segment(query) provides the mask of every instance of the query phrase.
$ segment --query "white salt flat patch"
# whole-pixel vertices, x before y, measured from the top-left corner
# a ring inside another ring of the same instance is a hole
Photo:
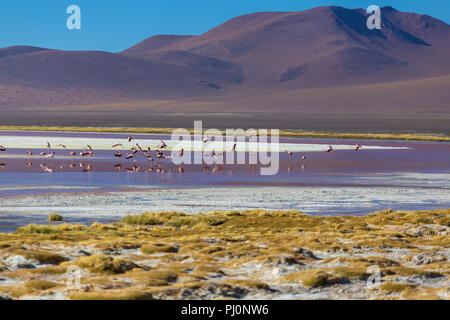
[[[100,194],[92,193],[81,193],[69,194],[25,196],[10,198],[0,198],[0,214],[17,214],[26,216],[41,215],[46,215],[51,212],[56,212],[67,216],[80,217],[121,217],[128,214],[137,214],[149,211],[182,211],[187,213],[208,212],[218,210],[241,210],[254,209],[285,210],[293,209],[312,214],[348,214],[367,213],[379,210],[390,209],[415,210],[435,208],[450,208],[450,190],[445,189],[402,187],[233,187],[210,188],[158,189],[146,191],[113,192]]]
[[[431,187],[450,188],[450,173],[425,173],[403,172],[390,172],[386,173],[377,173],[372,176],[367,176],[361,177],[365,180],[377,181],[377,183],[391,183],[393,182],[398,185],[402,185],[407,186],[412,185],[426,187]]]

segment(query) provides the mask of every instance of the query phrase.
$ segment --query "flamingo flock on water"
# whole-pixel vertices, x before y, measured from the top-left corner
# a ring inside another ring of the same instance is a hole
[[[140,153],[146,158],[148,162],[154,162],[151,147],[143,148],[137,143],[131,147],[129,152],[123,153],[120,151],[116,151],[113,155],[118,158],[123,158],[127,160],[135,158]],[[156,153],[155,157],[160,160],[165,159],[172,159],[172,156],[165,155],[162,150],[167,150],[167,145],[162,139],[161,142],[156,148]],[[85,157],[92,158],[94,155],[94,149],[89,145],[87,145],[85,150],[78,153],[73,151],[68,152],[69,156],[75,157],[79,154],[80,157]],[[78,164],[72,163],[67,167],[74,168],[78,166],[82,169],[82,172],[92,172],[93,168],[92,164],[86,164],[82,161]],[[52,151],[48,153],[44,151],[40,153],[44,160],[48,159],[52,159],[56,156],[56,151]],[[204,153],[205,156],[209,156],[217,161],[224,154],[223,152],[217,153],[214,151],[210,153]],[[54,173],[54,169],[43,163],[39,164],[45,173]],[[130,168],[125,168],[125,172],[139,172],[142,168],[135,164]],[[146,171],[148,172],[152,171],[165,173],[165,169],[159,167],[157,168],[147,168]],[[285,150],[286,154],[290,157],[296,157],[293,151]],[[351,148],[357,152],[362,147],[358,143]],[[122,168],[122,164],[115,164],[114,169],[119,172]],[[333,147],[330,144],[325,151],[329,153],[334,151]],[[112,148],[123,147],[123,143],[117,143],[112,145]],[[300,160],[303,166],[307,156],[300,155]],[[230,151],[237,152],[237,143],[234,143]],[[179,158],[184,156],[184,149],[181,149],[178,153]],[[0,152],[6,152],[7,148],[0,144]],[[204,143],[210,142],[210,137],[206,136],[202,141]],[[56,145],[61,149],[67,149],[66,145],[62,144]],[[48,141],[46,144],[46,148],[52,150],[52,146]],[[28,168],[33,166],[33,162],[29,162],[24,166]],[[0,171],[4,169],[6,165],[5,163],[0,163]],[[25,151],[28,156],[33,156],[33,152],[29,151]],[[128,135],[127,140],[130,143],[134,138]],[[179,166],[178,171],[181,173],[185,172],[183,168]],[[65,169],[65,164],[60,165],[60,169]],[[205,167],[205,171],[209,171],[209,167]],[[213,171],[217,169],[214,167]]]

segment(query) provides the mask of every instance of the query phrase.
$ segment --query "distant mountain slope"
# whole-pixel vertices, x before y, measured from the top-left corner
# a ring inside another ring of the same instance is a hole
[[[394,81],[444,75],[450,72],[450,27],[441,21],[427,16],[399,12],[389,7],[382,9],[383,24],[381,30],[368,30],[366,26],[367,15],[360,9],[351,10],[339,7],[321,7],[301,12],[272,12],[258,13],[237,17],[197,37],[189,37],[152,50],[141,51],[141,57],[146,55],[150,57],[156,52],[160,53],[177,50],[230,61],[241,67],[245,75],[246,85],[265,88],[276,86],[278,82],[284,87],[295,88],[333,86],[337,84],[355,84]],[[136,51],[125,50],[122,54],[137,55]],[[149,42],[155,41],[150,37]]]
[[[382,30],[368,30],[366,26],[367,15],[364,10],[327,6],[299,12],[263,12],[236,17],[199,36],[182,36],[162,35],[151,37],[120,53],[69,51],[63,51],[23,46],[0,49],[0,108],[7,109],[26,107],[65,106],[119,101],[160,100],[181,101],[190,98],[220,99],[223,103],[228,100],[236,101],[236,97],[255,96],[268,92],[280,99],[278,103],[272,102],[271,109],[282,111],[291,91],[319,88],[346,87],[433,78],[450,75],[450,25],[426,15],[400,12],[390,7],[382,8]],[[289,109],[296,108],[301,111],[303,107],[300,103],[296,106],[290,104]],[[267,110],[265,103],[261,101],[261,109]]]

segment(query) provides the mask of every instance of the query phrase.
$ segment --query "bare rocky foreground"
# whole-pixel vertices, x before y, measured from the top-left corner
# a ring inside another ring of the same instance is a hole
[[[89,227],[82,225],[57,224],[48,226],[31,225],[20,228],[13,234],[0,234],[0,297],[4,299],[213,299],[217,298],[250,299],[449,299],[450,209],[434,211],[410,212],[383,211],[364,216],[319,217],[306,215],[296,211],[265,211],[261,210],[224,212],[190,215],[175,212],[153,213],[125,217],[122,221],[109,225],[94,224]],[[73,270],[79,270],[81,286],[67,286],[67,280],[74,280]],[[380,280],[379,285],[369,287],[366,280]]]

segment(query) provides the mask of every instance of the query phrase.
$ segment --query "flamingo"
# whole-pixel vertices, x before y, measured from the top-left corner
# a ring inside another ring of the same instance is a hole
[[[63,144],[59,144],[60,147],[64,149],[66,149],[66,146]]]
[[[289,156],[293,156],[293,153],[287,150],[286,149],[286,152]]]
[[[55,154],[55,152],[53,152],[49,154],[44,157],[45,159],[54,158]]]
[[[46,154],[46,152],[41,152],[40,154],[41,156],[45,156]]]
[[[48,167],[44,167],[44,172],[47,173],[54,173],[54,170],[53,169]]]
[[[4,170],[4,169],[6,165],[5,163],[0,163],[0,170]]]
[[[236,148],[237,144],[235,143],[232,148],[231,151],[236,152]]]
[[[153,161],[153,157],[152,159],[151,154],[148,153],[144,153],[144,155],[147,159],[147,161]]]
[[[361,147],[362,146],[357,143],[354,147],[355,151],[358,151]]]
[[[330,152],[334,151],[331,145],[330,145],[327,150],[326,152]]]
[[[30,151],[27,151],[27,155],[31,156],[34,154]]]
[[[5,147],[0,145],[0,150],[1,152],[5,152],[6,150],[6,148]]]
[[[122,164],[115,164],[114,167],[116,171],[120,171],[122,166],[120,165]]]
[[[34,164],[31,162],[29,162],[24,166],[28,168],[32,166]]]
[[[182,148],[179,153],[179,157],[183,157],[184,153],[184,149]]]
[[[130,142],[132,141],[130,140],[134,139],[130,136],[127,137],[129,143]]]
[[[91,172],[92,170],[92,165],[90,164],[86,167],[87,168],[81,171],[83,172]]]
[[[125,157],[125,159],[130,159],[134,157],[134,155],[130,153],[126,155],[128,156]]]
[[[48,141],[46,147],[49,149],[51,149],[51,146],[49,142]]]
[[[76,152],[70,152],[70,154],[69,152],[70,156],[76,156]]]
[[[119,143],[112,145],[113,148],[118,147],[123,145],[120,143]]]
[[[208,142],[210,138],[208,137],[210,136],[207,136],[202,140],[204,144],[205,143]]]
[[[306,160],[306,156],[301,156],[301,158],[302,162]]]
[[[167,148],[167,145],[162,139],[161,142],[162,143],[160,147],[160,149],[164,149]]]
[[[159,159],[164,157],[163,151],[162,153],[160,150],[157,150],[157,158]]]
[[[113,155],[116,157],[122,157],[122,153],[119,151],[118,151]]]

